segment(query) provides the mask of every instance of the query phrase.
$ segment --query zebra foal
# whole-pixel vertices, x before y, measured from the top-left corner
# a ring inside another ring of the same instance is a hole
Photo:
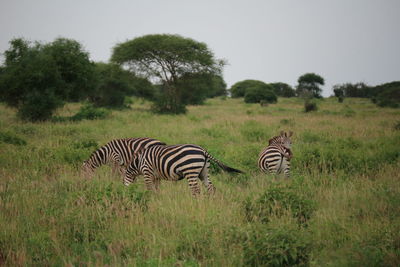
[[[268,172],[272,174],[277,174],[284,173],[285,177],[290,178],[290,161],[293,156],[291,149],[291,141],[290,137],[294,134],[291,131],[288,133],[281,131],[280,135],[274,137],[269,140],[269,145],[260,153],[258,161],[258,165],[260,169],[264,172]]]
[[[183,144],[181,145],[173,145],[169,146],[155,145],[141,151],[133,155],[131,163],[127,169],[124,181],[125,185],[128,185],[134,181],[138,175],[143,175],[148,190],[157,190],[161,179],[165,180],[174,181],[183,179],[187,179],[192,193],[195,196],[200,193],[200,188],[198,184],[198,178],[202,181],[209,194],[215,193],[215,188],[208,176],[209,160],[216,162],[222,169],[228,172],[233,172],[242,173],[242,171],[232,168],[224,164],[209,154],[206,150],[199,146],[190,144]]]
[[[109,142],[92,153],[89,159],[84,161],[81,170],[83,175],[87,178],[91,178],[94,174],[95,170],[99,167],[105,164],[109,164],[113,169],[114,174],[117,170],[121,176],[124,175],[126,169],[130,163],[132,159],[132,155],[137,152],[141,149],[149,147],[153,145],[165,145],[165,143],[155,139],[144,137],[138,138],[131,138],[115,139]]]

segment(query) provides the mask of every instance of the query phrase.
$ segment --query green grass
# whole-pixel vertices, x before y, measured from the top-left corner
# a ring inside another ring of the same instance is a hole
[[[396,109],[379,108],[364,99],[346,99],[344,103],[337,103],[336,99],[317,100],[318,112],[303,113],[303,102],[298,99],[279,99],[278,103],[267,107],[243,103],[243,99],[211,99],[203,106],[190,106],[186,115],[157,115],[149,112],[149,102],[134,101],[132,109],[113,111],[105,119],[32,123],[25,123],[16,119],[15,111],[0,104],[0,265],[13,266],[29,265],[42,266],[64,265],[196,266],[400,266],[400,132],[398,128],[400,111]],[[218,190],[213,198],[202,195],[197,199],[192,198],[186,181],[174,182],[162,181],[159,193],[146,192],[142,179],[130,187],[123,186],[120,178],[112,175],[110,167],[102,167],[90,181],[79,176],[79,167],[93,150],[114,138],[151,136],[170,144],[193,143],[203,146],[213,155],[228,165],[246,171],[244,175],[230,175],[212,168],[211,178]],[[282,130],[294,131],[293,144],[292,178],[287,180],[262,174],[257,170],[257,155],[268,143],[268,139]],[[58,117],[68,117],[78,112],[82,104],[70,104],[57,112]]]

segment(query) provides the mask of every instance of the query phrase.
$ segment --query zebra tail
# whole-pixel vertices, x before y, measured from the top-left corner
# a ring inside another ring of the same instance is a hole
[[[206,153],[207,158],[208,158],[216,163],[217,163],[217,165],[225,171],[230,172],[241,173],[243,174],[244,172],[240,170],[230,167],[224,164],[220,161],[212,156],[207,152]]]

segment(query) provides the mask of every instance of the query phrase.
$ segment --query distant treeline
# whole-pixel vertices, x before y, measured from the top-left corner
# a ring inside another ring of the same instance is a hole
[[[341,84],[333,86],[333,91],[336,97],[342,99],[345,97],[351,97],[370,98],[374,104],[375,102],[378,106],[385,107],[392,107],[396,108],[400,107],[400,81],[393,81],[395,82],[386,83],[376,86],[369,86],[363,83],[358,83],[354,84],[350,83]]]
[[[219,96],[243,97],[246,103],[276,103],[279,97],[303,97],[307,103],[313,98],[322,98],[321,87],[324,83],[323,77],[314,73],[307,73],[299,77],[298,83],[294,88],[283,82],[270,83],[254,80],[245,80],[236,83],[228,90],[222,75],[223,68],[226,63],[222,60],[216,59],[206,44],[177,35],[155,34],[142,36],[116,45],[109,63],[92,62],[80,43],[72,39],[59,38],[49,43],[30,42],[20,38],[11,40],[9,49],[4,52],[5,61],[0,68],[0,101],[18,110],[18,115],[22,120],[39,121],[50,119],[57,108],[62,107],[65,103],[83,101],[87,102],[80,114],[85,114],[95,108],[120,108],[129,107],[129,96],[145,98],[153,103],[153,111],[163,113],[185,113],[187,105],[202,105],[207,98]],[[367,97],[380,106],[400,107],[400,82],[392,82],[373,87],[360,83],[335,85],[333,91],[340,101],[347,97]]]

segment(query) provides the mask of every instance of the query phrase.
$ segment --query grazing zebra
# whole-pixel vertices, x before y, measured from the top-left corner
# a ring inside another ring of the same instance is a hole
[[[284,173],[285,177],[290,178],[290,160],[293,156],[291,149],[291,141],[290,137],[292,136],[293,132],[286,133],[282,131],[279,136],[275,136],[269,140],[269,145],[260,153],[258,161],[258,166],[262,171],[271,173],[276,174]]]
[[[144,175],[145,184],[148,190],[157,190],[161,179],[175,181],[186,178],[192,193],[195,196],[200,193],[200,188],[197,179],[201,179],[209,194],[215,193],[215,188],[208,176],[209,160],[216,162],[224,171],[242,173],[242,171],[229,167],[213,157],[204,149],[196,145],[187,144],[181,145],[173,145],[169,146],[157,145],[145,149],[134,155],[130,165],[127,169],[124,181],[125,185],[132,183],[138,175]]]
[[[143,137],[144,138],[132,138],[116,139],[111,141],[97,150],[92,153],[88,160],[84,161],[82,168],[82,172],[85,177],[89,178],[93,176],[95,169],[99,167],[104,164],[109,164],[112,166],[114,174],[117,170],[121,176],[124,175],[126,169],[130,163],[132,159],[132,155],[137,152],[141,149],[149,147],[153,145],[165,145],[165,143],[155,139]]]

